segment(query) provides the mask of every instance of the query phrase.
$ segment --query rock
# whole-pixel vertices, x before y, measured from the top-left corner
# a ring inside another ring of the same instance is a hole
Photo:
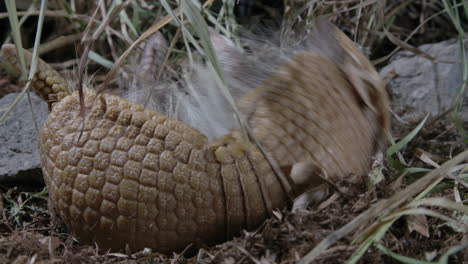
[[[429,113],[431,117],[436,117],[448,110],[456,94],[462,83],[462,78],[461,49],[459,43],[456,39],[453,39],[434,44],[428,44],[420,46],[419,49],[440,60],[451,61],[458,61],[458,63],[435,63],[427,59],[407,51],[403,51],[396,54],[388,65],[383,68],[380,73],[383,78],[393,71],[396,75],[388,84],[389,91],[392,97],[392,108],[394,112],[404,120],[408,122],[418,122]],[[465,89],[464,102],[461,113],[461,117],[464,122],[468,122],[468,102],[467,89]],[[467,40],[466,45],[468,47],[468,41]],[[465,50],[468,54],[468,48]]]
[[[31,112],[26,94],[0,125],[0,183],[14,184],[35,181],[42,181],[42,175],[40,167],[40,159],[38,149],[38,131],[36,128],[35,123],[36,121],[38,130],[43,126],[48,114],[47,104],[35,94],[30,93],[34,114],[34,120]],[[0,99],[0,115],[7,111],[19,94],[13,93],[6,96]]]

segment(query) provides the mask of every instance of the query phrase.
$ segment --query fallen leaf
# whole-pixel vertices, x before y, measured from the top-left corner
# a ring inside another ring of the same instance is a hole
[[[407,217],[407,223],[408,229],[410,232],[415,231],[428,238],[429,238],[430,234],[429,233],[429,229],[427,219],[425,215],[411,215]]]

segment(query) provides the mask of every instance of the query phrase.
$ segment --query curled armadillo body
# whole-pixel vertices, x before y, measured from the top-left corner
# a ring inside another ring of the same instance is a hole
[[[144,110],[143,106],[111,95],[97,95],[88,89],[85,94],[87,116],[84,121],[79,116],[80,110],[79,95],[75,93],[65,98],[54,107],[41,132],[40,145],[44,177],[49,188],[50,197],[62,218],[79,237],[87,242],[96,241],[101,247],[124,248],[127,243],[132,250],[150,246],[166,253],[183,250],[191,242],[215,243],[231,237],[245,227],[254,227],[267,217],[268,210],[284,206],[287,200],[280,184],[260,152],[252,145],[235,138],[227,136],[212,144],[208,144],[206,137],[186,124],[157,113]]]
[[[289,198],[310,187],[319,174],[333,181],[352,175],[364,174],[368,170],[369,160],[388,125],[388,105],[384,88],[376,72],[365,58],[342,33],[336,30],[340,56],[321,55],[315,52],[306,52],[295,55],[267,80],[240,100],[239,105],[254,135],[288,179],[289,186],[282,181],[265,156],[254,144],[246,140],[235,131],[210,143],[202,133],[189,125],[116,96],[84,89],[85,119],[80,114],[80,102],[78,93],[69,94],[58,75],[42,61],[32,86],[45,98],[51,98],[52,110],[40,134],[39,143],[44,178],[49,189],[51,204],[74,234],[85,242],[96,242],[102,248],[139,250],[147,246],[165,254],[182,250],[191,243],[213,244],[230,238],[244,228],[254,228],[267,218],[272,210],[286,206]],[[12,46],[3,46],[3,57],[15,58]],[[353,72],[371,77],[367,78],[349,77]],[[310,167],[306,169],[294,169],[297,164]],[[69,95],[62,99],[63,92]],[[50,97],[50,92],[58,95]]]

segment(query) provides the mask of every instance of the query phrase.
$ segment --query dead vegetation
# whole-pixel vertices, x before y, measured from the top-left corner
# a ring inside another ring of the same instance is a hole
[[[0,263],[275,263],[305,263],[313,259],[314,263],[400,263],[463,263],[468,259],[467,158],[459,160],[462,165],[437,168],[466,149],[465,124],[458,125],[450,119],[443,117],[416,124],[408,125],[394,120],[392,127],[394,143],[384,156],[383,164],[375,163],[374,169],[365,183],[341,183],[348,192],[336,192],[325,201],[308,209],[291,212],[289,208],[277,212],[256,231],[243,233],[240,237],[220,245],[200,249],[188,248],[181,254],[166,256],[144,251],[131,255],[101,251],[95,246],[82,245],[67,233],[66,229],[47,207],[47,192],[40,186],[1,186],[0,210],[2,214],[0,222]],[[423,43],[430,43],[454,37],[464,38],[463,31],[467,30],[468,4],[463,5],[463,1],[427,0],[416,1],[402,0],[375,1],[351,0],[291,1],[285,0],[283,4],[269,5],[268,1],[250,8],[241,8],[228,1],[215,1],[203,14],[211,26],[227,35],[235,33],[239,28],[233,21],[237,15],[243,27],[255,30],[267,26],[280,26],[277,22],[281,18],[284,35],[303,30],[317,16],[328,16],[353,39],[363,47],[378,66],[383,65],[397,49],[407,49],[421,56],[427,55],[413,48]],[[107,79],[109,90],[118,84],[108,71],[115,66],[117,77],[125,73],[125,63],[134,59],[132,52],[121,66],[118,62],[120,57],[148,28],[162,32],[169,40],[169,54],[161,78],[177,78],[183,61],[197,51],[194,43],[186,39],[189,35],[174,20],[174,16],[187,16],[184,10],[176,11],[177,1],[99,1],[69,1],[50,1],[44,16],[43,32],[38,54],[63,74],[78,82],[81,68],[97,86]],[[33,48],[40,4],[29,1],[17,1],[18,14],[24,22],[21,33],[24,47]],[[400,195],[406,198],[389,211],[372,212],[373,209]],[[10,76],[0,72],[1,93],[8,87],[19,88]],[[420,187],[411,184],[433,172],[433,180]],[[0,9],[0,26],[8,24],[6,9]],[[8,34],[1,35],[3,43],[12,41]],[[88,54],[88,60],[78,61],[82,54]],[[362,217],[373,214],[369,221],[361,221]],[[186,22],[188,32],[197,31]],[[416,192],[409,196],[409,189]]]

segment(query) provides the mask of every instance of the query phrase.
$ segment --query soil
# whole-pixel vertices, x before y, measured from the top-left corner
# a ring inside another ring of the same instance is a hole
[[[305,209],[292,212],[290,207],[277,211],[259,228],[250,232],[245,231],[237,237],[220,245],[195,247],[190,245],[184,252],[167,256],[147,251],[130,254],[123,252],[104,252],[95,245],[84,245],[71,235],[61,221],[48,208],[47,193],[43,185],[0,186],[0,263],[178,263],[296,263],[328,235],[351,221],[371,206],[390,197],[424,174],[412,174],[408,177],[399,177],[400,173],[384,162],[383,169],[384,179],[376,185],[367,187],[368,178],[364,179],[365,183],[345,183],[339,188],[347,192],[334,191],[320,204],[311,206]],[[427,261],[435,260],[455,246],[468,243],[468,234],[458,231],[436,217],[412,216],[399,218],[384,235],[380,244],[389,250],[404,256]],[[422,129],[401,153],[410,167],[433,168],[418,158],[418,152],[430,153],[433,160],[441,164],[466,148],[453,123],[448,120],[441,118]],[[358,230],[334,244],[322,253],[315,263],[345,263],[359,247],[353,241],[361,235],[364,230]],[[455,36],[453,31],[442,29],[437,32],[437,19],[426,27],[427,33],[420,31],[412,44],[426,43]],[[408,14],[408,28],[403,28],[402,22],[396,24],[401,28],[400,37],[407,36],[420,20],[420,5],[412,3],[402,12],[397,13],[402,17]],[[364,254],[358,263],[400,263],[372,245]],[[446,178],[431,196],[454,200],[454,181]],[[372,57],[380,57],[389,53],[395,46],[386,40],[381,42],[377,41],[368,46],[375,47],[372,53]],[[409,133],[417,125],[406,125],[394,120],[392,128],[393,135],[398,139]],[[5,73],[0,72],[1,97],[6,90],[18,90],[18,84]],[[468,263],[468,249],[450,256],[448,263]],[[70,59],[70,52],[63,52],[74,46],[69,46],[61,50],[64,57],[53,56],[53,62],[62,62]],[[432,207],[431,210],[456,218],[462,217],[453,211]],[[434,13],[433,6],[428,4],[425,10],[424,18]],[[59,35],[57,23],[51,23],[55,26],[50,36]],[[35,24],[28,20],[25,27],[34,28]],[[459,185],[461,192],[466,191],[464,187]],[[448,24],[446,18],[440,24]],[[103,43],[95,44],[99,49]],[[343,29],[351,29],[344,24]],[[89,14],[95,9],[89,8]],[[5,20],[0,20],[0,24],[4,24]]]
[[[384,172],[386,179],[367,190],[360,185],[350,185],[345,187],[351,192],[343,193],[335,192],[320,204],[307,209],[294,212],[289,208],[276,212],[259,228],[251,232],[244,231],[241,235],[232,240],[219,245],[197,249],[190,247],[181,254],[167,256],[144,251],[129,256],[123,253],[103,252],[96,246],[83,245],[67,232],[66,227],[48,210],[47,195],[42,186],[1,186],[2,201],[0,207],[2,214],[0,222],[0,263],[29,263],[33,259],[38,263],[224,263],[295,263],[330,233],[348,223],[375,203],[392,195],[405,187],[406,181],[395,185],[397,175],[386,169]],[[451,247],[467,242],[467,234],[455,231],[438,218],[424,217],[415,223],[421,228],[410,232],[409,226],[414,223],[415,219],[404,217],[396,221],[382,239],[381,244],[393,252],[419,259],[424,259],[433,252],[439,257]],[[447,160],[451,152],[459,153],[464,145],[457,143],[456,131],[441,121],[432,127],[422,131],[403,153],[407,161],[412,162],[414,167],[429,167],[412,156],[418,147],[435,154]],[[321,254],[316,263],[344,263],[358,247],[351,242],[362,232],[357,232],[353,235],[345,237]],[[372,246],[361,259],[359,263],[399,263]],[[468,259],[468,251],[463,251],[450,257],[449,263],[462,263]],[[447,179],[445,190],[437,192],[436,196],[453,199],[453,191]],[[436,208],[432,208],[439,212],[450,215],[452,213]],[[399,130],[402,135],[409,131],[411,127]],[[438,138],[443,133],[444,137]]]

